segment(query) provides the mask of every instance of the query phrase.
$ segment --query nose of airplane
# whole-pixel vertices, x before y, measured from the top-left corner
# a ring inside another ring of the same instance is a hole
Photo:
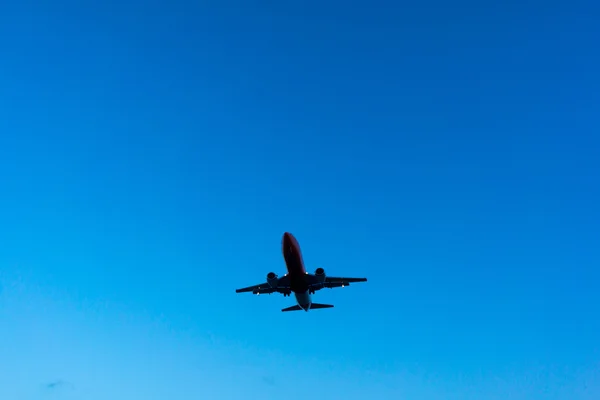
[[[292,251],[294,247],[294,242],[293,237],[290,232],[285,232],[282,239],[282,246],[284,253],[287,252]]]
[[[291,243],[290,233],[286,232],[283,234],[282,241],[282,246],[285,248],[289,247]]]

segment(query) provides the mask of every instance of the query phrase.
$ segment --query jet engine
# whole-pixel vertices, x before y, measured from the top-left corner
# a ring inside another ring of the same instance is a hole
[[[268,283],[270,287],[274,288],[278,286],[278,275],[273,272],[269,272],[267,275],[267,283]]]
[[[325,282],[326,276],[325,272],[323,268],[317,268],[315,272],[315,275],[319,283],[323,283]]]

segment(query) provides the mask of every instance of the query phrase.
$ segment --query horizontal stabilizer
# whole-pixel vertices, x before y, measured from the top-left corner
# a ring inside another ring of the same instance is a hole
[[[312,303],[310,309],[315,309],[330,308],[335,307],[332,305],[326,304]]]
[[[287,308],[282,309],[282,312],[294,311],[298,311],[303,310],[299,305],[295,305]]]
[[[310,307],[310,309],[314,309],[331,308],[335,306],[327,304],[312,303]],[[282,312],[295,311],[300,311],[304,309],[299,306],[300,305],[297,305],[282,309]],[[306,311],[308,311],[309,310],[305,310]]]

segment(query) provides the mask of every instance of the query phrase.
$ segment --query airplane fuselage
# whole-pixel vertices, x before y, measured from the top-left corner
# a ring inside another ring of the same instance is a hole
[[[309,286],[306,277],[307,273],[304,264],[300,247],[294,236],[290,233],[286,232],[283,236],[282,243],[282,250],[288,273],[290,280],[290,290],[294,293],[297,303],[303,310],[308,311],[312,303],[311,295],[309,291]]]
[[[265,294],[280,293],[284,296],[291,296],[293,291],[297,304],[293,306],[282,309],[282,312],[331,308],[335,306],[331,304],[323,304],[312,302],[312,294],[319,290],[326,288],[344,287],[354,282],[366,282],[368,278],[336,276],[327,276],[323,267],[316,268],[314,274],[308,273],[305,267],[299,244],[295,237],[290,232],[284,232],[282,240],[282,251],[288,273],[279,278],[276,273],[272,271],[266,274],[266,282],[254,285],[236,289],[236,293],[251,292],[256,295]]]

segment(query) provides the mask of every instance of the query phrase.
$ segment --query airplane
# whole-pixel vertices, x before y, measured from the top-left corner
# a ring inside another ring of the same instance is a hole
[[[295,237],[290,232],[284,232],[282,240],[282,250],[288,273],[280,277],[273,272],[269,272],[266,277],[267,281],[264,283],[240,289],[236,289],[236,293],[249,292],[257,295],[264,294],[281,293],[285,296],[290,296],[293,291],[296,299],[297,305],[282,309],[282,312],[297,311],[303,310],[307,312],[312,309],[330,308],[334,305],[314,303],[312,301],[311,295],[317,291],[326,288],[344,287],[356,282],[366,282],[367,278],[356,278],[330,277],[326,276],[324,268],[318,267],[313,275],[306,272],[300,247]]]

